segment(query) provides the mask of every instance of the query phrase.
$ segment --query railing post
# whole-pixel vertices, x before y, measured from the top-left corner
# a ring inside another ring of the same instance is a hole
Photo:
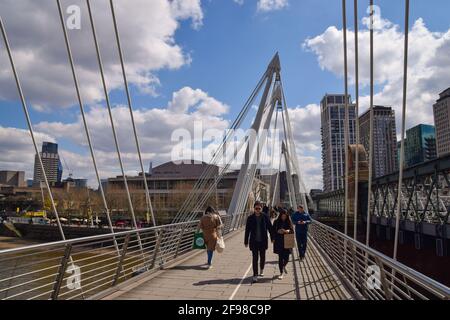
[[[72,244],[70,243],[66,245],[66,246],[63,257],[62,257],[60,266],[58,270],[58,274],[57,274],[53,288],[53,291],[51,297],[52,300],[57,300],[59,295],[60,290],[64,276],[70,256],[72,248]]]
[[[179,238],[176,250],[175,257],[176,258],[178,257],[180,246],[181,248],[181,243],[186,230],[186,227],[183,227]]]
[[[160,249],[163,234],[163,230],[161,230],[157,233],[158,235],[158,237],[155,245],[154,254],[152,260],[151,267],[150,265],[150,269],[151,271],[154,267],[156,263],[157,256]]]
[[[117,283],[120,273],[122,269],[123,262],[126,255],[129,242],[130,238],[130,234],[127,234],[126,239],[125,237],[124,243],[122,247],[122,251],[120,255],[119,260],[114,279],[112,283],[112,286],[115,286]]]
[[[356,253],[356,248],[354,242],[351,247],[351,249],[353,260],[353,265],[356,270],[356,272],[361,291],[363,297],[367,298],[366,294],[366,290],[364,281],[362,276],[361,271],[358,265],[358,259]]]
[[[387,284],[386,273],[384,269],[383,265],[379,258],[375,256],[374,258],[376,263],[380,269],[380,278],[381,284],[382,284],[386,299],[388,300],[392,300],[392,292],[389,291],[389,287]],[[392,280],[392,284],[394,284],[395,280],[393,278]]]

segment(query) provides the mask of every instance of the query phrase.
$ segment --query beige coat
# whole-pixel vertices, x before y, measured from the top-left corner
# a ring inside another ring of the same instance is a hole
[[[218,238],[218,228],[221,226],[220,219],[216,214],[208,214],[203,216],[200,220],[199,228],[203,231],[205,243],[207,247],[207,250],[211,251],[215,251],[216,245]]]

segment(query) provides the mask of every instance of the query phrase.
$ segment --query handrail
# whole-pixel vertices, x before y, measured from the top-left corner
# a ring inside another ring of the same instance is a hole
[[[15,248],[0,250],[0,255],[7,253],[13,253],[20,252],[25,250],[38,249],[60,245],[80,243],[93,240],[106,239],[112,237],[112,235],[118,237],[130,234],[133,234],[159,230],[168,227],[173,227],[186,225],[200,222],[198,221],[184,222],[147,228],[135,229],[131,230],[112,233],[108,233],[100,235],[90,236],[78,238],[45,243],[26,246],[24,247]]]
[[[412,299],[439,299],[450,300],[450,288],[395,260],[361,243],[333,228],[317,221],[313,221],[311,228],[311,234],[312,238],[327,256],[342,278],[346,279],[360,295],[367,299],[374,299],[379,293],[385,299],[392,299],[401,295],[410,297]],[[367,274],[368,267],[376,267],[380,269],[373,279],[373,274]],[[375,289],[368,287],[368,280],[374,280]],[[371,289],[377,291],[377,295],[369,293]]]
[[[0,300],[19,299],[53,299],[88,299],[141,273],[156,271],[191,251],[195,232],[198,228],[199,221],[192,221],[106,234],[28,246],[0,251]],[[241,221],[235,230],[230,228],[233,216],[226,216],[222,218],[224,224],[223,235],[228,234],[242,227],[246,219],[236,219]],[[118,251],[111,245],[115,239],[117,243]],[[142,252],[139,245],[139,239],[142,244]],[[237,215],[244,217],[246,213]],[[72,259],[69,264],[68,256]]]

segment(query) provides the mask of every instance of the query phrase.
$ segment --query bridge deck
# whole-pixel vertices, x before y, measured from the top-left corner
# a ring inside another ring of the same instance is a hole
[[[213,263],[214,269],[207,270],[204,265],[207,255],[203,252],[194,255],[190,258],[155,275],[151,275],[120,287],[114,292],[102,299],[109,300],[199,300],[205,299],[224,300],[234,299],[239,300],[333,300],[350,299],[351,297],[331,270],[326,264],[315,246],[310,242],[306,260],[299,261],[296,252],[291,257],[288,267],[288,273],[283,280],[278,280],[278,257],[272,251],[272,245],[267,252],[267,260],[264,277],[254,284],[251,283],[252,270],[251,265],[251,252],[243,246],[243,232],[241,231],[226,240],[226,250],[221,254],[215,253]]]

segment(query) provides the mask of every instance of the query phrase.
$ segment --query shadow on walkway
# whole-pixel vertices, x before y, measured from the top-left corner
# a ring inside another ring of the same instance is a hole
[[[208,269],[206,265],[199,265],[191,266],[179,265],[166,270],[180,270],[184,271],[189,270],[200,270],[204,271],[208,270]]]
[[[194,286],[217,285],[226,284],[233,285],[237,285],[243,280],[239,278],[234,278],[232,279],[218,279],[201,281],[196,283],[193,283]],[[259,283],[269,283],[276,279],[277,277],[275,276],[271,278],[259,278],[257,283],[255,285]],[[242,283],[243,284],[252,284],[252,276],[245,278]]]

